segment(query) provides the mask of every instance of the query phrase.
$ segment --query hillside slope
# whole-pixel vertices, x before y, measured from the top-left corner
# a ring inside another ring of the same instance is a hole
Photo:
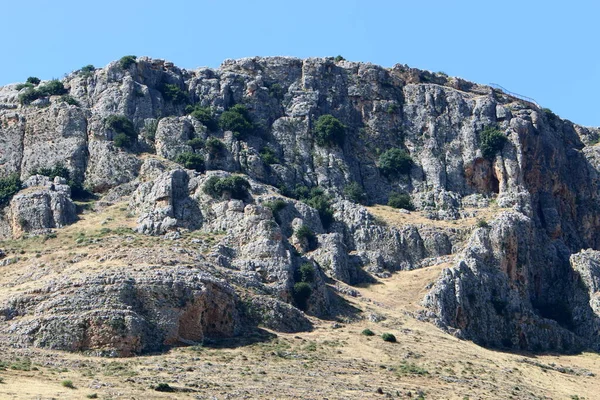
[[[422,296],[423,305],[412,316],[482,346],[515,350],[573,352],[599,349],[600,313],[598,294],[600,247],[598,208],[598,129],[581,127],[490,87],[397,65],[390,69],[335,59],[256,58],[225,61],[219,69],[183,70],[162,60],[124,58],[101,69],[84,68],[59,81],[0,87],[0,175],[15,185],[4,201],[0,222],[3,280],[0,302],[0,330],[8,344],[113,356],[132,356],[226,337],[248,337],[261,328],[287,333],[312,331],[320,318],[360,321],[365,317],[344,299],[356,286],[390,278],[393,273],[443,265]],[[403,211],[382,206],[388,202]]]

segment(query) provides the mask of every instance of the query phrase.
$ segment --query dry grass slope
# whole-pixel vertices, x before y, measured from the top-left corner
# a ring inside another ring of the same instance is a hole
[[[357,288],[361,296],[345,298],[349,304],[360,310],[364,320],[316,321],[314,332],[298,334],[274,334],[249,340],[235,340],[202,346],[173,348],[168,353],[127,359],[102,359],[81,355],[35,349],[15,349],[0,340],[0,399],[82,399],[95,394],[99,399],[235,399],[239,398],[292,399],[376,399],[383,398],[420,399],[597,399],[600,382],[600,355],[586,353],[574,356],[514,354],[488,350],[457,339],[414,317],[427,287],[448,264],[440,264],[431,267],[397,273],[374,284]],[[219,236],[204,234],[186,235],[178,241],[167,241],[135,234],[131,231],[134,221],[122,203],[98,213],[86,213],[79,222],[48,237],[32,238],[2,243],[12,257],[19,257],[13,264],[0,268],[0,299],[38,287],[65,274],[75,276],[116,266],[136,268],[143,263],[194,265],[194,252],[180,251],[193,243],[194,249],[209,250]],[[384,207],[373,207],[371,212],[394,223],[433,223],[429,220],[419,222],[414,212],[408,216]],[[397,343],[383,342],[381,333],[391,333],[398,339]],[[168,384],[172,392],[162,392],[154,390],[160,384]],[[458,221],[464,229],[470,229],[477,221]],[[493,218],[494,210],[480,211],[487,220]],[[367,327],[377,335],[371,337],[360,334]],[[71,380],[75,388],[64,387],[60,382]]]

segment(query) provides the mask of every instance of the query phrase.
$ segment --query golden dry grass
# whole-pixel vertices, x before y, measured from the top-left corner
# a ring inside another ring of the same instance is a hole
[[[0,340],[0,399],[81,399],[95,393],[101,399],[234,399],[241,398],[290,399],[379,399],[383,398],[428,399],[570,399],[574,396],[587,399],[599,399],[600,355],[588,353],[570,356],[517,354],[489,350],[457,339],[414,317],[427,288],[449,264],[441,264],[417,270],[399,272],[374,284],[358,287],[361,296],[344,298],[365,317],[342,319],[339,328],[330,321],[314,319],[315,328],[313,332],[294,334],[272,334],[255,341],[237,339],[215,346],[174,348],[163,354],[126,359],[106,359],[39,349],[15,349]],[[154,256],[179,257],[182,263],[194,263],[194,258],[168,251],[173,244],[160,239],[138,235],[128,230],[135,222],[122,203],[98,213],[85,214],[79,222],[57,232],[56,237],[27,239],[6,242],[1,245],[24,259],[0,270],[0,299],[39,286],[64,274],[73,276],[132,262],[132,253],[140,252],[147,260]],[[395,224],[413,223],[455,224],[443,221],[422,220],[418,213],[403,214],[387,207],[369,208],[375,215],[384,216]],[[481,210],[477,218],[458,221],[469,229],[480,216],[490,220],[498,210]],[[151,388],[160,383],[166,383],[178,391],[170,393],[157,392]],[[385,343],[380,336],[383,332],[393,333],[398,343]],[[75,389],[64,388],[60,383],[67,379],[73,381]],[[367,327],[377,334],[369,338],[360,333]],[[108,264],[97,259],[106,255],[115,257]],[[23,360],[31,360],[31,367],[22,368]],[[198,234],[209,245],[214,239]]]

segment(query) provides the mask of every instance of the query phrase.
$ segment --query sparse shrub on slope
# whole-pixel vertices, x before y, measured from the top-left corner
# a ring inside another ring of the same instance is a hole
[[[130,148],[136,143],[137,139],[137,134],[134,127],[133,123],[126,117],[122,115],[110,115],[105,121],[105,126],[109,129],[116,133],[116,135],[113,139],[113,142],[116,147],[125,148]]]
[[[244,178],[240,176],[231,176],[224,178],[213,176],[207,180],[204,186],[203,191],[207,194],[215,198],[222,198],[228,195],[232,198],[242,200],[248,195],[248,191],[251,187],[249,182]]]
[[[379,157],[379,168],[384,176],[391,177],[395,177],[400,175],[409,173],[414,162],[407,152],[398,148],[394,148],[386,151]]]
[[[507,137],[499,130],[493,127],[486,127],[480,134],[480,144],[483,156],[488,159],[492,159],[504,146],[507,141]]]
[[[415,209],[413,205],[410,197],[408,194],[392,193],[389,197],[388,201],[388,205],[394,208],[403,209],[411,211]]]
[[[365,204],[367,200],[367,196],[365,192],[360,184],[356,182],[352,182],[344,188],[344,193],[345,197],[354,202],[361,204]]]
[[[194,106],[186,106],[186,112],[190,114],[194,118],[198,120],[207,127],[208,131],[213,132],[218,130],[218,124],[214,117],[212,110],[208,107],[202,107],[198,104]]]
[[[8,176],[0,179],[0,207],[5,206],[16,193],[21,190],[22,184],[17,174],[12,174]]]
[[[119,64],[122,69],[127,70],[131,65],[136,63],[136,61],[137,57],[133,55],[128,55],[123,57],[119,60]]]
[[[241,139],[245,138],[254,130],[254,126],[251,121],[247,108],[241,104],[237,104],[228,110],[222,113],[219,119],[219,126],[225,131],[232,131],[235,137]]]
[[[177,85],[173,84],[162,84],[158,88],[162,95],[164,99],[173,103],[174,104],[182,104],[187,103],[189,99],[188,94]]]
[[[203,157],[199,154],[188,152],[184,152],[186,153],[179,154],[176,159],[176,162],[183,165],[187,169],[192,169],[198,172],[205,172],[205,162]]]
[[[337,145],[342,146],[345,139],[346,126],[343,124],[336,118],[328,114],[320,116],[315,125],[314,131],[316,143],[321,147]]]

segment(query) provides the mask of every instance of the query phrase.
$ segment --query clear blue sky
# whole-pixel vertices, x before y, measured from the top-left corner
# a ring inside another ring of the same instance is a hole
[[[600,126],[598,95],[600,91],[600,64],[599,39],[600,1],[538,1],[516,0],[495,1],[315,0],[292,1],[282,0],[169,0],[105,0],[95,1],[53,0],[2,1],[0,31],[3,58],[0,64],[0,85],[23,81],[30,75],[46,79],[57,77],[88,64],[102,66],[126,54],[143,55],[170,60],[180,67],[218,66],[223,59],[250,56],[288,55],[300,57],[341,55],[350,60],[371,62],[385,66],[401,63],[418,68],[444,72],[480,83],[497,83],[514,92],[531,97],[561,116],[583,125]]]

